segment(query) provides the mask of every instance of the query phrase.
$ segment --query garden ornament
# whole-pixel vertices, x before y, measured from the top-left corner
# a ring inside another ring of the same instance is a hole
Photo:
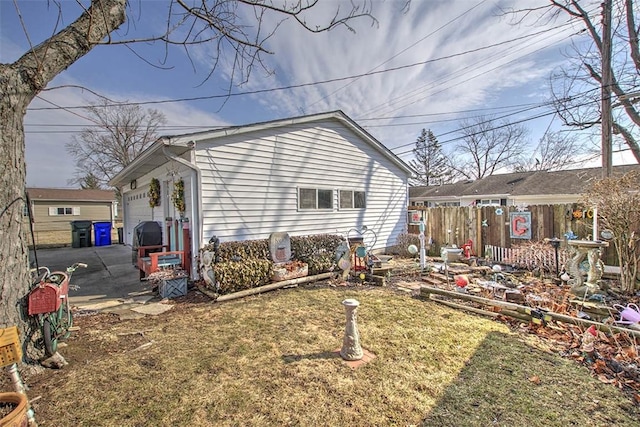
[[[345,306],[346,316],[346,324],[345,333],[343,341],[343,345],[340,351],[340,355],[344,360],[351,361],[362,359],[364,353],[361,346],[357,324],[357,309],[359,305],[358,301],[354,299],[346,299],[341,303]]]
[[[640,310],[636,304],[630,303],[625,307],[619,304],[614,304],[614,308],[618,309],[620,316],[620,322],[627,323],[631,324],[640,322]]]

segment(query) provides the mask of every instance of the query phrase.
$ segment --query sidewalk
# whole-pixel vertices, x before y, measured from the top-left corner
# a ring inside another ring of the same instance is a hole
[[[139,273],[132,263],[132,250],[130,246],[124,245],[111,245],[97,247],[41,249],[36,251],[38,266],[47,266],[51,271],[58,270],[63,271],[73,263],[80,262],[87,264],[87,268],[80,268],[73,273],[71,284],[80,288],[69,292],[69,300],[72,306],[81,311],[100,311],[117,313],[122,319],[138,318],[148,314],[152,315],[161,313],[171,308],[170,304],[157,304],[160,299],[158,293],[152,291],[153,285],[146,281],[139,281]],[[31,259],[36,260],[32,251]]]

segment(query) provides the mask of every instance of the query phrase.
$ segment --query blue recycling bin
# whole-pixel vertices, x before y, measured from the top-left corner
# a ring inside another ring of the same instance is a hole
[[[111,245],[111,222],[93,222],[94,232],[94,242],[95,246],[104,246]]]

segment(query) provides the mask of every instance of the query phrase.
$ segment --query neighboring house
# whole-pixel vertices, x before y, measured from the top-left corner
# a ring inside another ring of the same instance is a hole
[[[181,224],[190,228],[192,239],[191,253],[195,254],[213,235],[224,241],[264,239],[274,232],[287,232],[291,235],[306,235],[345,232],[354,227],[366,226],[377,233],[376,249],[395,244],[397,236],[408,228],[406,214],[408,180],[414,171],[341,111],[326,113],[208,131],[160,138],[117,175],[110,184],[122,190],[125,243],[132,244],[134,227],[142,221],[156,220],[164,229],[179,216],[171,197],[177,182],[184,182],[185,217],[189,220]],[[148,196],[151,182],[155,177],[160,183],[160,206],[151,209]]]
[[[33,217],[33,226],[37,244],[61,243],[71,243],[71,221],[114,222],[119,220],[118,205],[114,191],[109,190],[42,188],[27,188]],[[24,221],[28,221],[28,212],[25,211]]]
[[[523,172],[493,175],[474,181],[462,181],[457,183],[434,186],[422,186],[410,187],[409,191],[410,205],[431,207],[442,206],[466,206],[475,205],[479,206],[498,205],[509,206],[555,204],[576,203],[593,180],[602,178],[602,168],[589,168],[558,171],[543,171]],[[640,165],[613,166],[613,175],[622,175],[632,170],[640,171]]]

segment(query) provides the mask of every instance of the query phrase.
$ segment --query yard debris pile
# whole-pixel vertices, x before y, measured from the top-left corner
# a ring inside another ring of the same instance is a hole
[[[639,302],[637,296],[625,299],[603,283],[603,291],[590,297],[573,295],[568,284],[559,279],[543,279],[522,271],[512,270],[507,266],[493,267],[454,263],[446,266],[435,259],[429,262],[425,271],[421,273],[415,262],[406,263],[404,268],[394,267],[394,283],[401,285],[409,278],[421,283],[421,295],[448,306],[491,316],[510,325],[513,329],[523,333],[534,334],[543,339],[547,350],[572,359],[588,367],[601,382],[613,385],[627,392],[636,404],[640,404],[640,358],[638,351],[640,336],[640,325],[621,322],[620,308]],[[436,295],[436,289],[442,292]]]

